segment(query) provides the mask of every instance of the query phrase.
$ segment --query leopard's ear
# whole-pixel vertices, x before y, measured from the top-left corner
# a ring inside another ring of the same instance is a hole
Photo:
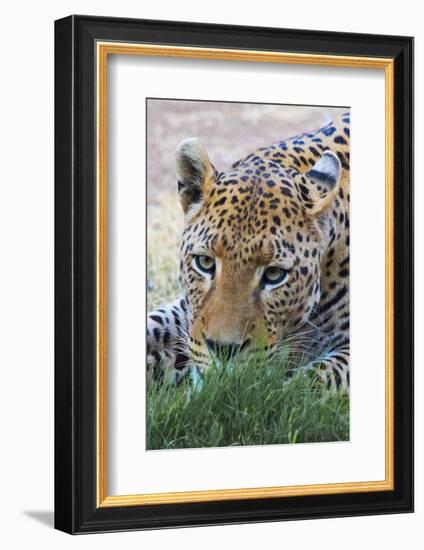
[[[312,215],[319,213],[329,207],[338,193],[342,177],[342,168],[341,163],[337,155],[330,150],[326,150],[310,171],[304,174],[302,180],[304,182],[299,184],[300,191],[306,211]]]
[[[181,204],[185,214],[192,205],[199,203],[202,200],[204,188],[206,181],[213,176],[215,171],[204,148],[198,139],[193,137],[182,141],[178,146],[176,152],[176,166],[178,181],[178,188]]]

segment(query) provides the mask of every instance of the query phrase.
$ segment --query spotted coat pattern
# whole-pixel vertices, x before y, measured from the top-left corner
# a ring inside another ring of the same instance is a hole
[[[317,376],[331,388],[348,388],[349,381],[349,112],[324,127],[257,150],[234,164],[229,171],[217,172],[200,143],[195,138],[184,141],[177,150],[178,190],[185,217],[185,223],[181,251],[181,281],[183,297],[148,314],[147,337],[148,369],[157,379],[167,375],[176,383],[194,366],[200,372],[210,364],[211,351],[229,347],[243,353],[254,353],[259,341],[271,356],[281,342],[302,335],[303,347],[304,367],[316,370]],[[268,266],[277,266],[286,276],[284,283],[273,289],[263,283],[263,276]],[[199,256],[213,258],[215,272],[206,276],[194,268],[194,259]]]

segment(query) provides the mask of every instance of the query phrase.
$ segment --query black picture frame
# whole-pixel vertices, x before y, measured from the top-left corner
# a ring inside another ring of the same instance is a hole
[[[55,22],[55,528],[73,534],[123,530],[223,524],[413,512],[413,41],[412,37],[356,34],[300,30],[82,16],[73,15]],[[367,57],[381,57],[394,59],[394,276],[395,280],[394,301],[395,333],[394,350],[394,490],[356,493],[191,503],[97,508],[96,455],[96,161],[95,45],[98,40],[275,51]]]

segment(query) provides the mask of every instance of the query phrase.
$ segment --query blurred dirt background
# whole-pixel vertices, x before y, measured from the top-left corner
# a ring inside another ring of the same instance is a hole
[[[148,203],[159,204],[159,194],[163,191],[176,191],[176,183],[174,161],[174,155],[176,147],[180,141],[189,137],[198,137],[205,147],[213,164],[220,171],[259,147],[266,146],[283,139],[301,133],[317,129],[337,116],[341,109],[316,107],[192,101],[149,99],[147,109],[148,183]]]
[[[180,292],[178,280],[178,251],[183,218],[178,201],[174,158],[176,147],[180,141],[189,137],[198,137],[205,147],[212,162],[219,171],[226,169],[233,163],[256,149],[298,134],[314,130],[329,122],[345,109],[316,107],[192,101],[149,99],[147,106],[147,148],[148,252],[148,306],[150,310],[176,297]]]

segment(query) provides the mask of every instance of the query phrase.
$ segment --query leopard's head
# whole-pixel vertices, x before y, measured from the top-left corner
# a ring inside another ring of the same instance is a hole
[[[278,341],[293,333],[307,321],[320,298],[321,259],[327,243],[325,237],[326,211],[338,192],[342,170],[338,156],[327,150],[308,172],[302,173],[259,155],[252,156],[229,171],[219,173],[211,163],[205,150],[196,138],[190,138],[179,144],[176,154],[179,196],[185,217],[181,251],[181,282],[189,308],[189,344],[191,359],[201,368],[210,365],[212,354],[253,353],[259,348],[273,352]]]

